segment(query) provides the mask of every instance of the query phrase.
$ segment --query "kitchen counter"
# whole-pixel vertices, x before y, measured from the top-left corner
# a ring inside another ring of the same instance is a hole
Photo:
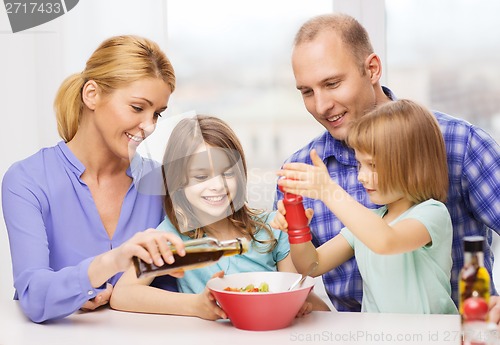
[[[213,344],[260,345],[271,344],[275,345],[290,344],[409,344],[461,344],[461,336],[460,319],[458,315],[421,315],[324,312],[314,312],[301,319],[296,319],[290,327],[281,330],[257,332],[235,329],[228,320],[208,321],[192,317],[131,313],[115,311],[108,308],[86,313],[79,312],[61,320],[43,324],[35,324],[28,320],[21,311],[17,301],[3,299],[0,304],[0,345],[64,345],[133,344]]]

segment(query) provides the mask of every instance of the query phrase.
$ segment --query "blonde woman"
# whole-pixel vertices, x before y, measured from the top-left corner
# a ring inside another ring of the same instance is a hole
[[[447,197],[448,178],[445,146],[437,121],[428,110],[408,100],[399,100],[384,104],[356,121],[348,132],[346,141],[354,150],[359,167],[358,178],[373,203],[382,206],[374,210],[368,209],[352,197],[331,178],[326,167],[314,149],[310,153],[313,165],[301,163],[287,163],[278,174],[284,177],[277,182],[288,192],[320,200],[346,225],[339,234],[316,249],[311,242],[291,245],[292,259],[299,272],[303,272],[312,261],[319,261],[316,276],[327,272],[355,256],[363,281],[362,311],[369,312],[404,313],[435,313],[456,314],[457,309],[451,297],[450,279],[452,264],[451,252],[452,244],[452,227],[449,212],[443,203]],[[279,201],[279,211],[272,225],[282,230],[287,231],[283,202]],[[313,210],[309,209],[305,212],[311,219]]]
[[[12,165],[5,175],[2,184],[3,211],[9,237],[14,278],[15,296],[25,314],[35,323],[64,317],[80,309],[91,310],[108,303],[114,283],[120,278],[117,274],[130,266],[132,256],[136,255],[150,262],[173,261],[167,242],[175,243],[182,252],[183,245],[178,237],[151,229],[144,232],[139,231],[156,227],[163,218],[161,196],[140,194],[133,181],[154,163],[135,155],[135,149],[154,129],[157,119],[166,108],[169,98],[175,87],[175,77],[172,65],[156,43],[144,38],[133,36],[118,36],[107,39],[93,53],[82,72],[71,76],[64,81],[56,95],[55,106],[59,133],[63,140],[55,146],[46,148],[23,160]]]

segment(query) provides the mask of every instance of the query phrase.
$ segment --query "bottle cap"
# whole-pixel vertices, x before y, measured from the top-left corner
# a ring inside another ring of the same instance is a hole
[[[469,252],[479,252],[483,251],[483,247],[484,239],[486,239],[482,236],[467,236],[463,238],[464,247],[464,251]]]

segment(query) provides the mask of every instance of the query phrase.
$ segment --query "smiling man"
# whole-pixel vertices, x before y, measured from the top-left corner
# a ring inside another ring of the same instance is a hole
[[[360,203],[371,208],[377,207],[369,199],[365,190],[357,178],[357,162],[353,150],[344,143],[351,123],[379,105],[396,99],[391,90],[381,85],[382,65],[379,57],[374,53],[368,34],[358,21],[349,16],[340,14],[329,14],[315,17],[303,24],[296,35],[292,55],[292,64],[297,89],[301,92],[306,109],[325,128],[325,132],[288,158],[286,162],[303,162],[311,165],[310,152],[313,147],[327,167],[332,178]],[[485,245],[485,266],[492,274],[493,258],[491,250],[492,230],[500,233],[500,147],[485,131],[464,121],[439,112],[434,112],[443,134],[446,146],[450,186],[446,205],[451,215],[454,229],[452,254],[453,264],[451,283],[453,301],[458,304],[458,273],[463,264],[463,236],[468,235],[481,235],[487,238]],[[337,268],[323,275],[326,290],[334,306],[340,311],[360,311],[362,295],[362,281],[355,260],[351,259]],[[310,225],[315,246],[319,246],[338,234],[344,226],[337,218],[321,201],[304,198],[304,206],[315,210]],[[500,314],[492,313],[492,320],[498,322]],[[276,201],[284,197],[278,189]],[[498,298],[492,297],[492,305],[497,304]],[[492,294],[497,294],[493,285]]]

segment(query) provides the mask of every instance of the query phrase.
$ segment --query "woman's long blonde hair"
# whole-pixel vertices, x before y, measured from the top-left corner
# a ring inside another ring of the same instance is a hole
[[[443,202],[446,201],[448,188],[448,171],[445,144],[437,120],[429,110],[412,101],[402,99],[384,104],[357,120],[350,129],[346,141],[348,145],[358,151],[372,155],[375,163],[378,180],[378,189],[383,193],[389,191],[402,191],[408,199],[415,203],[419,203],[432,198]]]
[[[167,57],[157,44],[152,41],[142,37],[130,35],[112,37],[104,41],[94,52],[88,60],[84,72],[71,75],[63,81],[56,95],[54,104],[59,134],[66,143],[73,138],[77,131],[83,109],[82,90],[85,83],[90,80],[95,81],[103,94],[108,94],[115,90],[126,86],[131,83],[144,78],[161,78],[174,92],[175,86],[175,75],[172,65]]]

